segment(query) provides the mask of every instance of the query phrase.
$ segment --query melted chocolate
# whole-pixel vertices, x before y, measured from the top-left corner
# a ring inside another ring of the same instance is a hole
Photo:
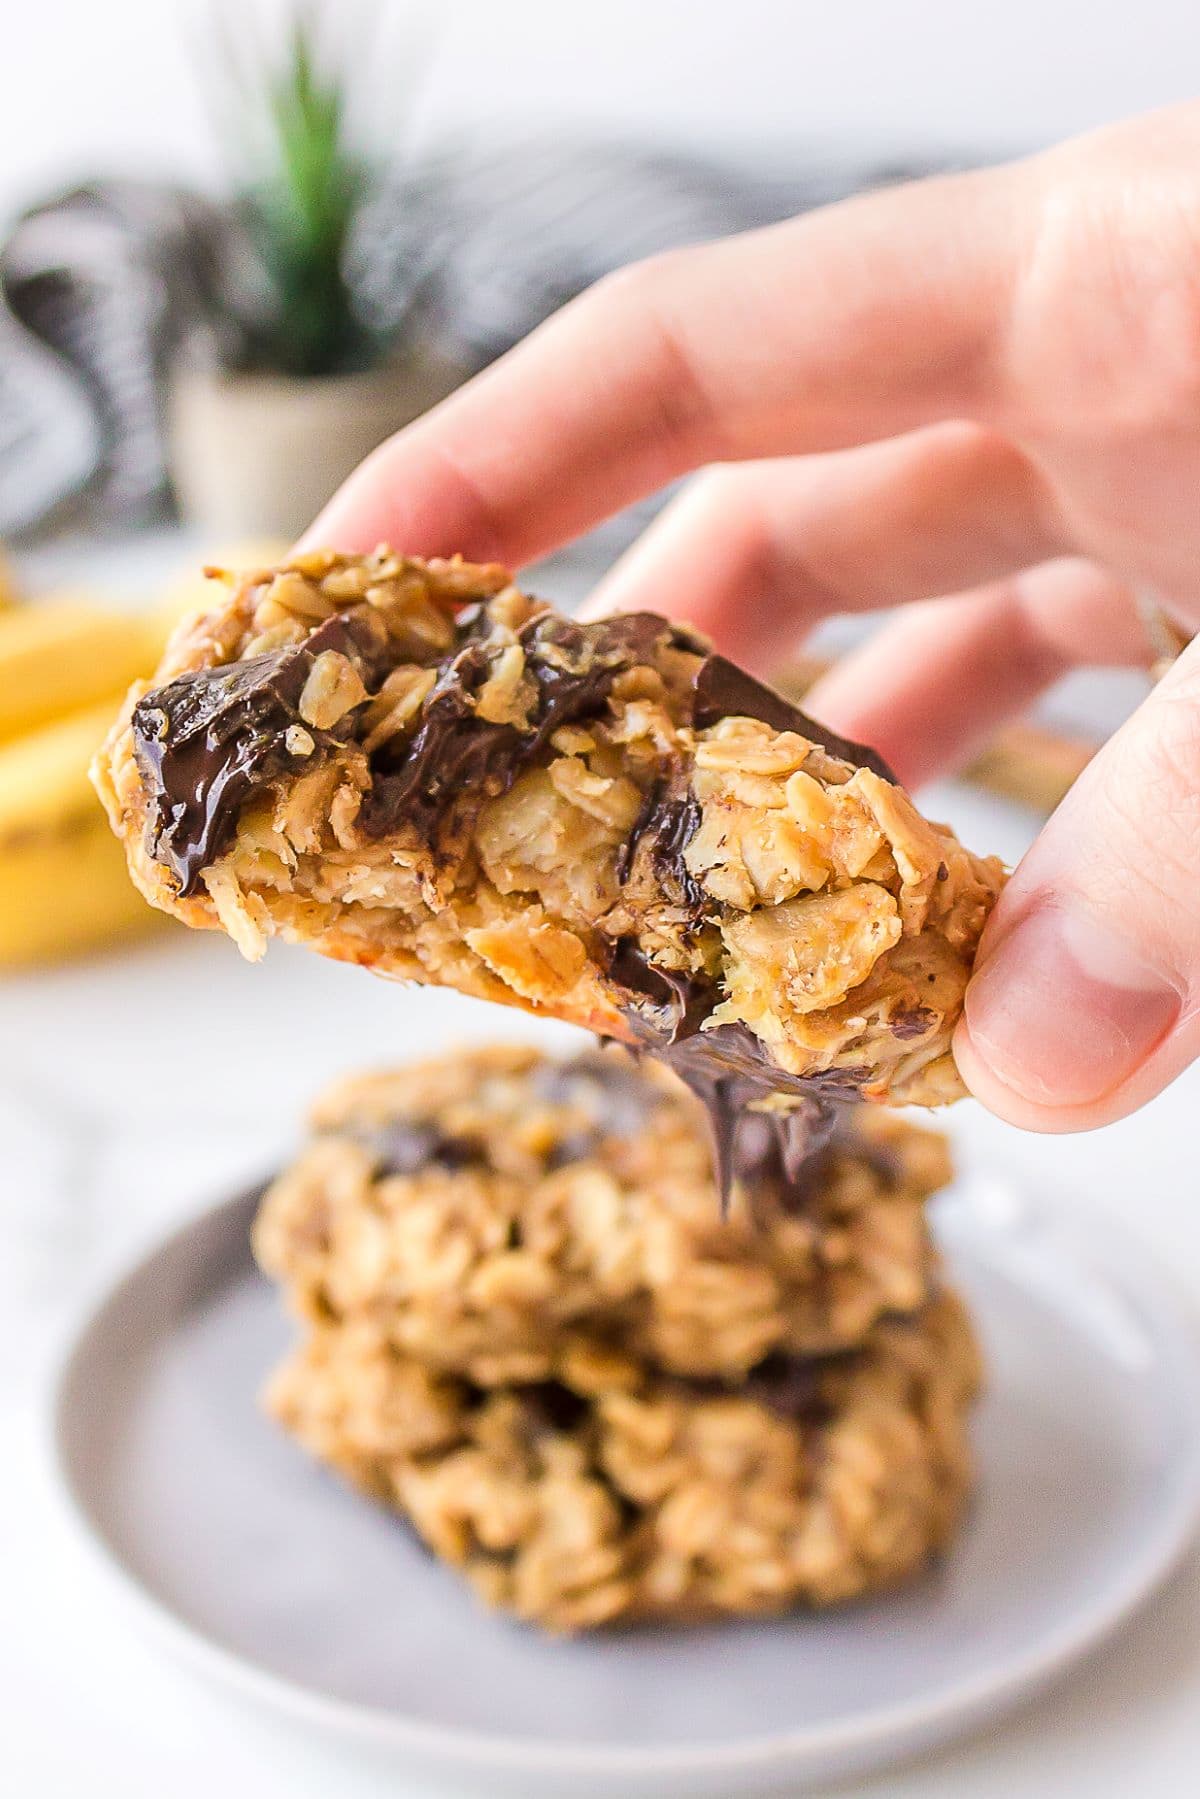
[[[666,783],[661,780],[653,783],[646,795],[629,837],[622,847],[617,864],[617,878],[622,885],[628,880],[636,857],[643,844],[648,844],[653,866],[660,880],[678,891],[683,904],[698,913],[706,900],[703,890],[687,868],[684,853],[700,822],[700,807],[691,794],[669,796]]]
[[[609,945],[607,971],[613,982],[623,989],[627,1000],[625,1014],[640,1042],[661,1052],[696,1033],[717,1002],[712,984],[697,977],[650,962],[633,938],[619,938]]]
[[[434,842],[451,803],[470,797],[476,804],[509,790],[523,770],[538,759],[555,729],[596,716],[605,705],[615,679],[632,663],[653,659],[655,649],[671,636],[669,623],[653,614],[633,614],[581,625],[547,612],[530,619],[518,633],[537,698],[527,726],[480,720],[474,699],[492,669],[485,638],[475,636],[444,666],[424,706],[419,727],[394,770],[379,764],[361,818],[370,835],[385,836],[403,824],[413,827],[425,842]],[[475,622],[487,625],[485,613]]]
[[[842,1103],[855,1097],[866,1071],[844,1070],[798,1078],[779,1068],[749,1027],[737,1023],[702,1029],[719,999],[712,983],[651,964],[632,939],[613,945],[608,973],[627,998],[623,1008],[638,1040],[679,1075],[705,1106],[712,1131],[715,1167],[723,1205],[727,1205],[735,1179],[743,1180],[749,1192],[770,1187],[785,1204],[801,1205],[819,1177],[820,1155],[834,1130]],[[793,730],[842,760],[895,780],[887,765],[872,750],[828,731],[785,698],[720,655],[709,654],[700,665],[693,680],[691,724],[701,730],[731,715],[758,718],[778,731]],[[617,872],[626,879],[640,844],[649,836],[659,874],[676,883],[690,906],[702,907],[704,894],[687,869],[683,855],[700,819],[695,799],[667,797],[660,783],[648,794]],[[786,1107],[754,1112],[750,1106],[780,1093],[792,1102]]]
[[[779,1068],[756,1036],[741,1022],[703,1028],[719,998],[714,983],[651,963],[632,939],[620,939],[611,946],[607,973],[625,995],[623,1010],[638,1043],[667,1063],[704,1105],[712,1133],[715,1170],[723,1205],[727,1205],[735,1180],[742,1180],[749,1190],[770,1187],[784,1203],[800,1205],[818,1177],[815,1158],[831,1137],[840,1111],[837,1102],[854,1098],[866,1071],[840,1070],[798,1078]],[[751,1106],[779,1093],[791,1101],[786,1107],[754,1111]]]
[[[293,763],[283,740],[289,725],[301,723],[297,707],[315,657],[326,650],[336,650],[352,658],[360,668],[369,668],[380,652],[369,620],[338,617],[327,620],[303,643],[234,663],[183,675],[144,696],[135,706],[132,721],[134,753],[150,799],[148,842],[150,854],[173,872],[185,897],[197,890],[202,870],[220,857],[232,841],[240,808],[253,789]],[[348,717],[340,733],[320,732],[306,726],[318,747],[327,747],[351,729]]]
[[[365,831],[379,838],[407,825],[433,846],[449,815],[466,820],[485,799],[505,792],[542,753],[556,728],[595,717],[606,705],[616,678],[631,665],[654,662],[664,646],[701,656],[691,685],[690,722],[700,730],[730,715],[757,717],[777,730],[794,730],[841,759],[892,777],[875,753],[824,730],[790,702],[655,613],[626,614],[584,625],[545,611],[529,620],[519,634],[535,696],[525,725],[487,721],[475,712],[477,697],[493,666],[485,607],[460,613],[458,650],[441,668],[412,738],[384,746],[372,759],[372,783],[359,818]],[[332,617],[299,646],[180,677],[140,700],[133,715],[134,750],[150,799],[149,852],[175,872],[182,896],[195,892],[202,871],[232,842],[239,810],[254,789],[292,766],[284,740],[314,658],[330,647],[351,656],[372,685],[387,669],[385,637],[373,615],[357,614]],[[726,1198],[737,1172],[764,1179],[768,1161],[797,1193],[809,1158],[833,1128],[834,1102],[855,1092],[855,1072],[795,1080],[777,1067],[752,1032],[737,1023],[701,1031],[718,999],[712,984],[656,967],[630,941],[614,945],[610,972],[637,1040],[667,1061],[706,1105],[712,1123],[718,1181]],[[640,848],[647,845],[659,878],[700,915],[705,899],[683,858],[701,816],[693,798],[662,781],[648,792],[617,872],[626,880]],[[402,1172],[435,1154],[410,1135],[385,1154],[385,1164]],[[344,740],[354,728],[350,713],[334,732],[309,731],[321,752]],[[791,1109],[751,1114],[750,1103],[781,1092],[792,1099]],[[915,1013],[902,1030],[919,1035],[923,1023]]]
[[[937,1020],[938,1014],[932,1008],[918,1006],[905,1011],[899,1011],[892,1014],[888,1021],[889,1027],[898,1040],[906,1041],[923,1037]]]
[[[700,730],[731,716],[746,716],[763,721],[777,731],[792,731],[821,746],[826,752],[855,766],[865,767],[894,783],[896,777],[877,753],[868,747],[838,736],[800,710],[782,695],[721,656],[708,655],[694,679],[692,724]]]
[[[652,663],[663,646],[703,654],[700,640],[654,613],[626,614],[584,625],[546,611],[529,620],[519,633],[537,698],[526,726],[482,720],[475,711],[476,696],[492,670],[486,609],[477,606],[459,615],[460,647],[441,669],[412,740],[385,747],[373,758],[372,783],[360,816],[364,830],[379,838],[406,824],[432,845],[450,809],[461,812],[464,795],[478,803],[508,790],[523,770],[540,757],[556,728],[597,716],[619,674],[634,663]],[[326,648],[351,656],[371,684],[386,671],[384,634],[370,614],[331,617],[301,645],[181,676],[142,698],[133,714],[134,751],[150,798],[149,852],[174,872],[183,897],[196,891],[202,870],[220,857],[233,839],[239,809],[255,788],[290,768],[284,733],[298,718],[298,702],[312,662]],[[699,729],[733,713],[759,717],[777,729],[796,729],[837,756],[888,773],[874,753],[826,732],[784,698],[718,655],[704,655],[694,678],[690,719]],[[661,784],[651,790],[622,859],[626,877],[640,843],[649,840],[659,876],[675,885],[689,906],[699,906],[703,898],[682,857],[698,823],[699,811],[691,797],[669,794]],[[350,715],[337,733],[310,733],[324,749],[353,730]]]
[[[738,1022],[696,1032],[656,1050],[705,1105],[713,1137],[716,1174],[723,1206],[727,1206],[735,1180],[741,1180],[749,1193],[769,1187],[782,1202],[799,1209],[818,1178],[817,1158],[834,1132],[841,1102],[856,1097],[860,1074],[846,1070],[795,1078],[778,1067],[749,1028]],[[750,1107],[782,1093],[788,1104],[754,1112]]]

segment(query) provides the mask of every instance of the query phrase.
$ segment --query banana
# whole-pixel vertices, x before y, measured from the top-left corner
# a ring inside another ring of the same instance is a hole
[[[0,618],[0,745],[107,696],[123,692],[132,680],[154,668],[170,626],[161,612],[136,613],[100,607],[87,600],[64,597],[50,602],[24,605]]]
[[[125,610],[82,594],[63,593],[0,613],[0,745],[112,694],[119,697],[133,680],[151,673],[173,628],[186,613],[204,611],[220,594],[197,572],[181,576],[169,585],[161,601],[151,609]],[[226,558],[230,566],[256,566],[268,562],[275,546],[239,545]],[[0,596],[4,590],[4,571],[0,567]]]
[[[17,604],[21,597],[10,565],[0,545],[0,613]]]
[[[88,764],[112,721],[120,697],[112,693],[100,703],[0,747],[0,968],[9,968],[95,947],[142,931],[156,923],[156,915],[131,884],[120,845],[110,831],[101,806],[87,779]]]
[[[0,564],[0,970],[96,947],[155,925],[159,918],[132,886],[120,846],[88,781],[87,771],[131,681],[151,674],[171,631],[185,614],[206,610],[215,591],[197,573],[179,577],[151,610],[123,611],[83,594],[61,594],[5,611],[6,575]],[[223,560],[256,566],[270,561],[275,549],[244,545]]]
[[[177,573],[164,590],[162,604],[168,616],[177,619],[186,613],[202,611],[222,604],[227,592],[223,583],[205,575],[200,567],[190,566]],[[259,568],[270,569],[287,557],[288,551],[285,541],[270,539],[248,539],[221,546],[206,558],[206,564],[217,568],[243,571]]]

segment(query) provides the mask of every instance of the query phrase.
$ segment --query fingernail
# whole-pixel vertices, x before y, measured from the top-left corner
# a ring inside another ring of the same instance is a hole
[[[1044,1106],[1079,1106],[1103,1099],[1133,1075],[1176,1021],[1181,1009],[1181,994],[1104,924],[1080,908],[1049,901],[1035,906],[985,959],[968,987],[965,1012],[972,1045],[1001,1082],[1026,1100]]]

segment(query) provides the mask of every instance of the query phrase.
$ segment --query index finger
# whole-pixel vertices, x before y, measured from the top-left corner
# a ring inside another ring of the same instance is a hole
[[[306,534],[303,542],[365,552],[383,540],[411,555],[462,554],[517,566],[549,552],[617,510],[703,463],[840,448],[953,416],[980,416],[1001,381],[1001,345],[1021,223],[1009,170],[933,179],[852,200],[766,230],[653,259],[600,282],[438,408],[379,447],[344,484]]]

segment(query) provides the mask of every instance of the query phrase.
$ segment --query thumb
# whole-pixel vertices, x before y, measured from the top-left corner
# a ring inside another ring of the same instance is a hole
[[[1016,1125],[1045,1132],[1087,1129],[1123,1117],[1153,1097],[1200,1053],[1200,798],[1200,643],[1190,646],[1134,715],[1085,771],[1022,861],[989,922],[955,1041],[956,1060],[969,1087],[991,1110]]]

